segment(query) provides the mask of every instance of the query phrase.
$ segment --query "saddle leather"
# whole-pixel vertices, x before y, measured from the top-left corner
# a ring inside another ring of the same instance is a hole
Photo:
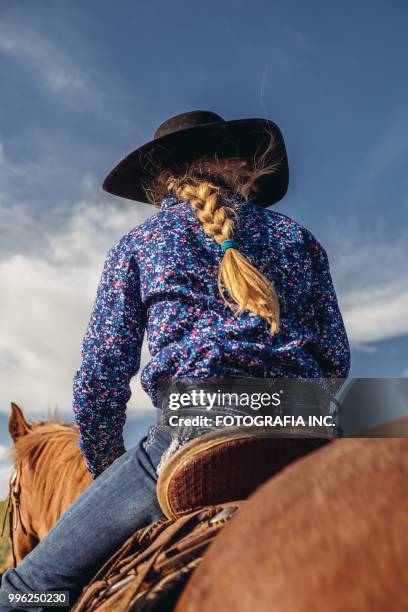
[[[313,436],[313,431],[306,432],[304,428],[291,428],[290,437],[279,437],[283,434],[274,434],[270,429],[236,427],[223,433],[218,430],[194,439],[172,455],[160,471],[157,486],[157,497],[163,513],[170,519],[175,519],[205,506],[224,503],[232,499],[245,499],[258,487],[288,464],[327,443],[327,439],[315,437],[302,437],[306,435]]]
[[[163,511],[167,517],[137,532],[109,559],[83,591],[73,608],[73,612],[107,612],[120,610],[158,612],[171,611],[188,578],[200,562],[205,551],[222,527],[245,502],[245,498],[257,487],[290,462],[329,441],[314,437],[304,438],[305,430],[291,431],[292,438],[283,438],[259,427],[255,430],[247,428],[235,428],[223,433],[218,430],[194,439],[170,457],[161,470],[157,485],[158,499]]]
[[[164,519],[136,532],[124,544],[105,564],[83,590],[80,597],[72,608],[72,612],[116,612],[120,610],[136,611],[162,612],[173,609],[174,604],[192,571],[198,566],[206,549],[222,528],[234,515],[237,509],[245,502],[238,501],[219,506],[212,506],[186,515],[176,521]]]

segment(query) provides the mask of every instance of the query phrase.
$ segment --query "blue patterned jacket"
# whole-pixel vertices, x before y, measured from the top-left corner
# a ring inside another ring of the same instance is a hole
[[[234,238],[240,251],[274,283],[279,298],[281,315],[280,332],[270,337],[266,320],[247,312],[237,318],[220,297],[217,286],[217,277],[222,251],[219,245],[205,234],[190,205],[174,196],[164,198],[158,213],[125,235],[108,253],[100,281],[94,306],[82,345],[82,362],[74,378],[73,406],[75,419],[80,431],[79,445],[86,459],[88,468],[95,477],[124,452],[123,427],[126,417],[126,405],[131,395],[129,382],[139,369],[142,343],[145,331],[151,358],[141,375],[142,386],[157,406],[159,378],[179,377],[204,378],[215,376],[296,377],[347,377],[350,365],[350,349],[332,281],[326,252],[310,232],[283,214],[246,202],[236,194],[231,201],[239,216]]]

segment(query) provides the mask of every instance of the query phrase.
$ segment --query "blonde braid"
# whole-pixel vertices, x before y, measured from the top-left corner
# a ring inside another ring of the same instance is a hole
[[[225,303],[231,307],[239,317],[245,309],[265,319],[269,323],[271,335],[279,330],[279,302],[274,288],[271,282],[260,272],[235,248],[228,248],[225,252],[221,261],[218,276],[218,287],[221,296]],[[220,245],[225,241],[232,238],[236,226],[231,216],[233,209],[224,204],[220,204],[218,198],[221,189],[209,181],[171,177],[167,182],[168,191],[174,193],[182,200],[190,203],[206,234]],[[235,305],[231,304],[224,295],[227,290]]]

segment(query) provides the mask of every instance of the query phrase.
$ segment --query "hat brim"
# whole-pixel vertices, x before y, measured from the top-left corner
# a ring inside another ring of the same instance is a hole
[[[277,171],[259,178],[256,184],[258,190],[251,200],[259,205],[267,207],[281,200],[287,192],[289,179],[288,160],[284,140],[280,130],[276,124],[271,121],[263,119],[241,119],[207,124],[173,132],[146,143],[129,154],[116,165],[103,182],[103,189],[113,195],[149,204],[144,188],[159,169],[175,163],[190,161],[202,157],[216,155],[220,158],[240,157],[246,159],[252,159],[255,155],[263,152],[272,135],[275,141],[273,160],[278,163]]]

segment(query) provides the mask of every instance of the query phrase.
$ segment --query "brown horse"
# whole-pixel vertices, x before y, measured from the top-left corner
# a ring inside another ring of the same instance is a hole
[[[86,467],[85,461],[77,444],[78,431],[75,425],[61,423],[56,416],[49,421],[26,421],[22,411],[16,404],[12,403],[9,421],[9,432],[14,443],[10,453],[14,466],[14,472],[10,485],[10,503],[13,515],[11,529],[12,549],[15,563],[20,562],[46,534],[77,497],[91,482],[92,478]]]
[[[408,438],[389,439],[350,439],[338,440],[290,465],[255,492],[212,544],[187,585],[176,608],[176,612],[206,612],[211,609],[263,612],[386,612],[405,612],[408,608]]]
[[[408,592],[404,576],[408,560],[407,536],[408,532],[408,439],[347,439],[334,442],[289,466],[256,491],[213,543],[187,586],[177,606],[177,612],[201,612],[217,607],[227,610],[263,612],[275,610],[282,612],[342,612],[346,610],[362,612],[404,611],[408,609]],[[13,454],[20,511],[17,517],[13,541],[17,562],[41,539],[91,480],[77,444],[78,434],[76,426],[61,424],[57,419],[47,422],[27,422],[19,408],[13,404],[8,428],[14,442]]]

